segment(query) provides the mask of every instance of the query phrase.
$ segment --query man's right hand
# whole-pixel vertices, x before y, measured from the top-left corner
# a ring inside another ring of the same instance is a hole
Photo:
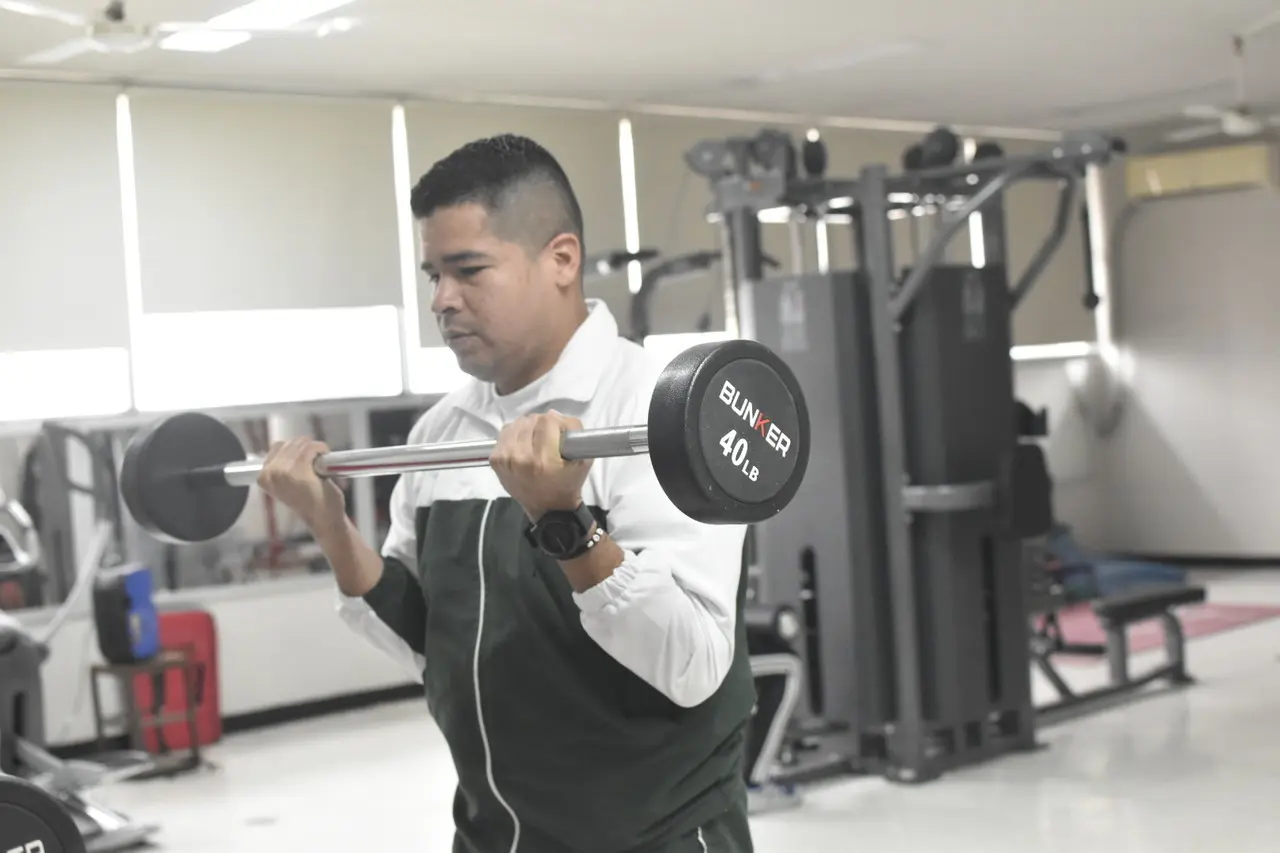
[[[320,534],[346,522],[345,498],[343,492],[332,480],[320,477],[314,470],[314,461],[320,455],[329,452],[329,448],[322,442],[300,436],[285,442],[273,443],[262,467],[257,483],[264,491],[296,513],[314,534]]]

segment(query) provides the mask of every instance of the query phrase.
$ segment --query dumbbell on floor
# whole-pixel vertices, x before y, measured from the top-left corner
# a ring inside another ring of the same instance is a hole
[[[560,449],[566,459],[586,459],[648,454],[661,486],[677,508],[703,523],[754,523],[774,516],[792,500],[805,474],[809,456],[809,419],[803,393],[794,374],[774,352],[754,341],[734,340],[695,346],[679,354],[661,373],[650,401],[647,424],[578,431],[565,434]],[[247,459],[236,433],[215,418],[201,413],[184,413],[161,419],[133,437],[125,454],[119,482],[126,507],[141,527],[167,542],[198,542],[215,538],[234,526],[261,471],[262,461]],[[320,476],[355,477],[394,475],[408,471],[487,466],[495,441],[482,440],[331,452],[315,460]]]

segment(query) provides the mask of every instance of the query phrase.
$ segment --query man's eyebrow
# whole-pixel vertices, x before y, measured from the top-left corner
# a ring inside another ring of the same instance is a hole
[[[472,250],[465,250],[445,255],[439,260],[443,265],[450,266],[479,261],[492,261],[493,257],[483,252]],[[424,261],[421,266],[422,271],[429,273],[434,271],[435,267],[428,261]]]

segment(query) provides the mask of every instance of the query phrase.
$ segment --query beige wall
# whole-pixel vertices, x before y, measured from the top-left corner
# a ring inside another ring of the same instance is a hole
[[[1086,275],[1086,263],[1080,213],[1084,203],[1084,184],[1080,180],[1075,196],[1075,208],[1068,231],[1059,249],[1014,317],[1014,339],[1016,344],[1040,344],[1094,339],[1094,320],[1082,305]],[[1057,210],[1059,189],[1055,183],[1029,180],[1016,183],[1006,194],[1008,249],[1011,279],[1016,280],[1026,268],[1032,257],[1052,228]],[[1043,149],[1044,143],[1000,140],[1009,154],[1028,153]]]

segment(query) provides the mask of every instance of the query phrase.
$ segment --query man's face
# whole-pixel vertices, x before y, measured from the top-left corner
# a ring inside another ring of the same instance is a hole
[[[549,278],[546,260],[518,243],[502,239],[492,231],[489,213],[479,204],[466,204],[439,209],[419,223],[424,271],[435,286],[431,306],[445,342],[456,356],[463,371],[483,381],[500,383],[521,373],[529,362],[536,359],[555,285]]]

